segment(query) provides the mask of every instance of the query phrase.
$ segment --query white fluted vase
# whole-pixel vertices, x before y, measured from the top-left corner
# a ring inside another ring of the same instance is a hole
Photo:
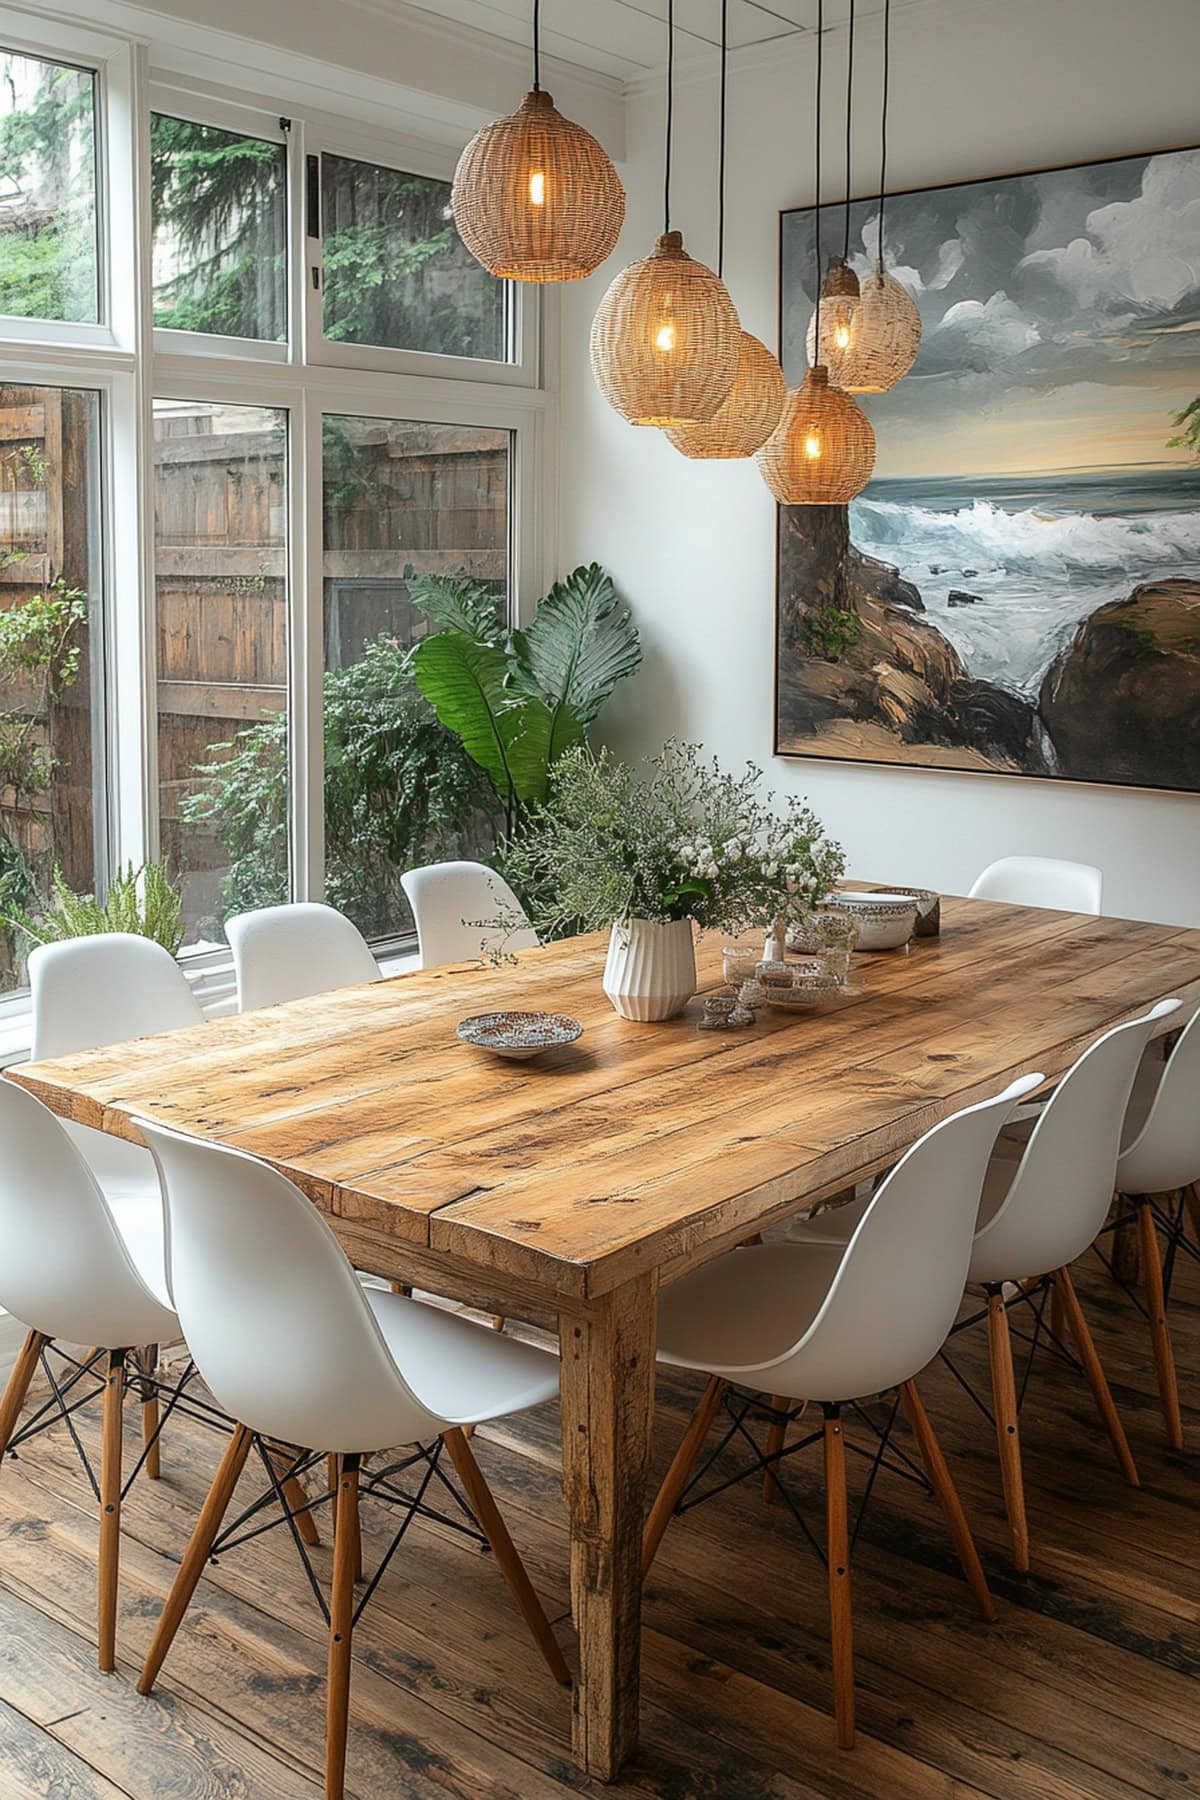
[[[637,918],[613,924],[603,981],[603,989],[617,1013],[628,1019],[645,1022],[666,1020],[681,1012],[696,990],[697,982],[692,921],[688,919],[662,923]]]

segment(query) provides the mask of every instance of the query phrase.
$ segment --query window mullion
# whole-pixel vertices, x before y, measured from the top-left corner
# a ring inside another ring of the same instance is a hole
[[[320,900],[324,895],[323,616],[322,417],[320,405],[303,397],[292,413],[292,454],[289,467],[290,507],[292,519],[289,654],[290,679],[289,746],[292,821],[291,842],[292,893],[297,900]]]

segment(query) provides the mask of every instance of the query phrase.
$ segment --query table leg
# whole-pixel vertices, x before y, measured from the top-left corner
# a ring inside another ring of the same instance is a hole
[[[654,1411],[656,1276],[650,1273],[594,1301],[586,1317],[563,1315],[560,1321],[564,1492],[570,1521],[572,1604],[579,1645],[580,1675],[573,1694],[573,1746],[582,1769],[600,1780],[612,1781],[637,1745],[640,1673],[641,1540]]]

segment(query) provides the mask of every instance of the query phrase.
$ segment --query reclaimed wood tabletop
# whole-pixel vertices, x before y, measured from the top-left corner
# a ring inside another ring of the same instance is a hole
[[[327,1216],[357,1267],[515,1317],[557,1324],[562,1355],[564,1491],[570,1516],[573,1608],[581,1649],[574,1710],[576,1754],[589,1773],[611,1780],[637,1743],[639,1551],[654,1399],[655,1307],[659,1285],[893,1161],[936,1121],[1034,1069],[1057,1078],[1097,1033],[1170,994],[1200,1004],[1200,930],[948,898],[940,937],[914,940],[908,951],[855,956],[849,992],[807,1013],[765,1012],[752,1031],[698,1033],[699,997],[675,1020],[644,1025],[616,1017],[600,988],[605,939],[593,934],[522,953],[516,966],[463,965],[413,973],[6,1072],[65,1118],[136,1141],[138,1114],[251,1151],[288,1174]],[[571,1012],[585,1024],[581,1040],[531,1063],[504,1062],[455,1038],[462,1016],[517,1007]],[[721,943],[702,939],[697,950],[701,992],[721,984]]]

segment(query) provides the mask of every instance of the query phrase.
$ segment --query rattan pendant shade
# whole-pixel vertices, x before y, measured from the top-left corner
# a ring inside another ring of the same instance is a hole
[[[660,236],[651,255],[620,272],[603,297],[592,324],[590,342],[591,365],[596,383],[606,400],[633,424],[675,428],[710,421],[729,395],[737,372],[742,332],[737,313],[723,283],[712,270],[686,255],[679,231],[669,231]]]
[[[821,287],[819,305],[810,320],[806,337],[808,358],[811,365],[823,365],[829,369],[831,382],[835,385],[845,386],[834,372],[836,363],[851,353],[858,339],[861,315],[860,283],[857,274],[843,261],[838,261],[830,269]],[[820,344],[816,341],[819,321]]]
[[[869,481],[875,461],[875,437],[869,421],[853,399],[839,388],[830,386],[824,366],[809,369],[801,386],[788,394],[777,430],[758,453],[757,464],[770,490],[780,503],[791,505],[835,505],[849,503]]]
[[[765,443],[777,426],[786,396],[786,383],[778,361],[756,337],[743,331],[741,335],[737,372],[730,393],[710,421],[666,430],[666,437],[681,454],[692,459],[735,459],[751,457]]]
[[[862,284],[858,321],[851,344],[843,351],[831,353],[828,359],[830,381],[852,393],[879,393],[889,390],[913,368],[921,340],[921,320],[917,306],[906,289],[880,265]]]
[[[482,127],[462,152],[453,180],[451,205],[458,232],[471,254],[496,277],[539,283],[573,281],[589,276],[614,249],[624,221],[625,195],[617,170],[594,136],[558,112],[548,92],[529,91],[518,112]]]

